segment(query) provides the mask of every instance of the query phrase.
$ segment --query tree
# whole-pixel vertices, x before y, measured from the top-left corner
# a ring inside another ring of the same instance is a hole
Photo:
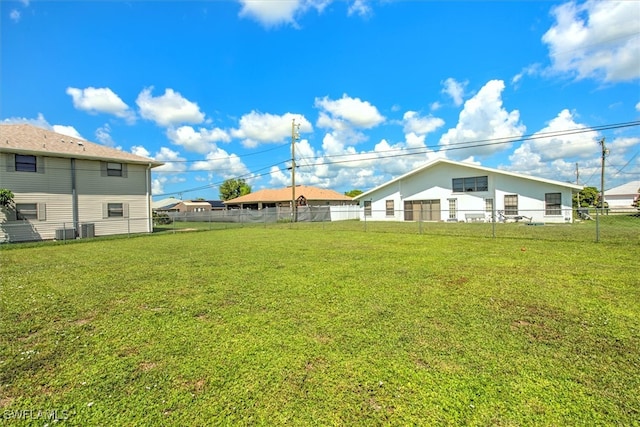
[[[580,206],[577,206],[577,197],[578,196],[574,195],[573,202],[574,207],[588,207],[593,206],[597,203],[599,196],[599,190],[595,187],[586,187],[578,193],[579,196]]]
[[[244,179],[229,179],[224,181],[220,187],[219,192],[220,199],[224,201],[229,200],[251,193],[251,187],[246,183]]]
[[[0,189],[0,207],[4,208],[8,208],[12,206],[13,202],[14,195],[10,190],[6,189]]]
[[[364,192],[358,189],[354,189],[343,193],[347,196],[352,198],[357,196],[363,193]]]

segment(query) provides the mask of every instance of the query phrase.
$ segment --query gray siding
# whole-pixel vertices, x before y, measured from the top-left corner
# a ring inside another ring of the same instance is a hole
[[[0,211],[0,241],[22,241],[55,239],[57,229],[73,228],[73,209],[71,159],[51,157],[42,157],[38,159],[38,172],[16,172],[14,166],[14,156],[9,153],[0,153],[0,188],[7,188],[13,192],[15,203],[37,203],[41,214],[38,219],[16,220],[15,213],[4,210]],[[150,232],[150,197],[146,165],[127,164],[125,176],[104,176],[102,162],[89,160],[75,160],[76,180],[76,191],[78,203],[78,224],[91,223],[95,224],[95,236],[118,234]],[[102,211],[106,203],[123,203],[127,208],[129,214],[121,218],[105,218]]]

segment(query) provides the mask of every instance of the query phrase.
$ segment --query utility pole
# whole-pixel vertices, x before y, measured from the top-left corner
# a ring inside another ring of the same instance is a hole
[[[578,162],[576,162],[576,171],[575,169],[576,177],[576,185],[579,185],[579,169]],[[580,194],[578,191],[577,196],[577,209],[580,209]]]
[[[300,140],[299,130],[300,124],[295,124],[295,117],[292,121],[291,146],[291,176],[292,198],[291,202],[292,210],[292,222],[297,222],[297,207],[295,186],[295,170],[296,166],[295,159],[295,143]]]
[[[599,222],[599,212],[601,209],[604,210],[605,196],[604,181],[605,183],[605,159],[609,152],[605,145],[605,138],[603,137],[600,142],[601,147],[602,145],[601,158],[601,182],[600,205],[600,210],[596,205],[596,242],[599,242],[600,233]]]

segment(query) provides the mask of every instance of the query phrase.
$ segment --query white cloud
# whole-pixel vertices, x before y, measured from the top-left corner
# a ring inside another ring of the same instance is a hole
[[[459,82],[452,78],[448,78],[442,83],[444,87],[443,86],[442,92],[451,97],[455,105],[458,106],[462,105],[464,97],[465,88],[468,84],[468,81],[463,82]]]
[[[500,80],[492,80],[487,83],[474,97],[466,101],[460,114],[457,126],[448,130],[440,139],[440,143],[443,149],[448,150],[452,157],[460,159],[470,156],[486,156],[509,148],[511,144],[506,143],[490,144],[504,138],[505,141],[522,136],[526,127],[519,122],[520,118],[518,109],[510,112],[503,108],[501,94],[504,89],[504,82]]]
[[[242,8],[239,14],[242,17],[248,17],[257,21],[266,27],[276,26],[282,24],[290,24],[295,25],[295,15],[305,10],[305,2],[301,0],[283,0],[275,1],[253,0],[240,0]]]
[[[509,158],[512,163],[503,169],[564,181],[575,181],[575,159],[582,159],[585,165],[591,163],[596,164],[595,159],[600,151],[598,142],[600,137],[597,132],[580,132],[589,129],[587,125],[577,123],[574,116],[570,111],[565,109],[558,114],[555,118],[548,122],[547,126],[534,134],[531,138],[520,145]],[[572,131],[576,133],[565,134]]]
[[[16,9],[12,9],[9,15],[10,19],[16,23],[20,21],[21,17],[21,12]]]
[[[151,158],[150,152],[143,146],[132,146],[130,152],[131,150],[131,153],[142,157]]]
[[[167,177],[165,176],[160,176],[158,177],[153,179],[152,182],[151,191],[153,195],[160,195],[164,193],[164,185],[167,181]]]
[[[44,117],[43,113],[38,113],[37,118],[33,119],[26,118],[22,117],[13,117],[4,119],[1,123],[8,124],[28,124],[45,129],[53,130],[53,128]]]
[[[523,68],[520,73],[517,74],[512,78],[511,83],[516,87],[518,87],[525,76],[535,76],[541,72],[540,68],[540,64],[533,64]]]
[[[371,14],[372,11],[368,1],[366,0],[354,0],[352,4],[348,7],[348,16],[355,15],[363,16],[365,17]]]
[[[73,126],[59,125],[52,125],[52,130],[57,133],[69,136],[74,138],[81,139],[85,140],[84,139],[80,134]]]
[[[296,124],[300,124],[300,133],[307,133],[313,130],[311,123],[302,115],[287,113],[283,115],[277,115],[253,111],[242,116],[239,122],[239,128],[231,131],[233,137],[241,139],[244,146],[249,147],[255,147],[262,143],[277,143],[291,137],[292,127],[292,120],[295,119]]]
[[[635,107],[636,110],[639,111],[640,111],[640,102],[638,102]]]
[[[633,80],[640,78],[640,33],[638,33],[638,18],[640,14],[640,1],[598,1],[590,0],[583,3],[568,2],[553,8],[551,13],[557,22],[544,34],[542,41],[548,45],[554,71],[569,73],[579,79],[590,78],[601,79],[608,82]]]
[[[181,156],[179,152],[171,150],[170,148],[165,147],[161,147],[159,151],[153,156],[144,156],[165,163],[164,165],[153,169],[153,172],[180,173],[187,170],[185,158]],[[136,148],[138,152],[142,152],[140,148]]]
[[[109,124],[105,123],[104,125],[96,130],[95,135],[98,142],[104,145],[112,147],[116,145],[114,141],[111,136],[111,128]]]
[[[414,111],[407,111],[403,117],[405,134],[408,133],[413,133],[421,135],[424,135],[432,132],[445,124],[443,119],[431,116],[420,117],[418,113]]]
[[[252,19],[258,22],[267,28],[276,27],[282,25],[289,25],[295,28],[298,28],[297,18],[312,10],[322,13],[327,6],[335,0],[238,0],[241,5],[239,16]],[[368,0],[352,0],[347,10],[349,16],[355,15],[365,17],[371,15],[371,8]]]
[[[336,100],[332,100],[327,97],[315,99],[315,106],[321,110],[317,124],[318,127],[340,130],[349,127],[364,128],[366,129],[374,127],[384,122],[385,117],[381,115],[376,107],[366,101],[363,101],[358,98],[352,98],[343,93],[343,98]]]
[[[168,88],[163,95],[156,97],[152,96],[153,87],[142,89],[138,96],[136,103],[140,110],[140,114],[143,118],[154,121],[157,125],[168,127],[185,123],[194,124],[202,123],[205,118],[204,114],[200,111],[198,104],[190,101],[185,98],[179,93]]]
[[[135,115],[130,109],[127,104],[122,101],[122,99],[109,88],[100,88],[88,87],[83,89],[68,87],[66,93],[72,97],[74,108],[81,110],[86,111],[92,114],[101,113],[111,114],[124,119],[131,124],[135,119]]]
[[[85,140],[77,130],[73,126],[63,125],[50,125],[42,113],[38,113],[38,115],[35,119],[31,119],[22,117],[13,117],[2,120],[2,124],[27,124],[44,129],[53,131],[57,133],[69,136],[75,138]]]
[[[198,171],[206,171],[211,172],[210,176],[211,178],[216,174],[220,176],[224,179],[232,178],[248,174],[249,170],[239,157],[235,154],[230,154],[218,147],[206,155],[206,160],[196,162],[192,165],[191,170]]]
[[[167,130],[167,137],[175,144],[183,147],[188,151],[204,154],[216,149],[216,142],[228,142],[232,139],[227,132],[218,128],[210,129],[200,128],[197,130],[190,126],[182,126],[176,129],[171,128]]]
[[[547,126],[534,134],[532,139],[524,142],[519,148],[515,150],[512,157],[517,158],[519,151],[524,147],[540,156],[541,162],[547,162],[559,159],[578,158],[588,158],[599,151],[598,145],[599,137],[598,132],[578,132],[567,135],[563,134],[568,131],[579,131],[588,130],[588,125],[577,123],[574,116],[569,110],[565,109],[558,114],[555,118],[548,122]]]

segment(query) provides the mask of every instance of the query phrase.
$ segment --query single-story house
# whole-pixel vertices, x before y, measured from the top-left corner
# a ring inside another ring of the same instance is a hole
[[[223,201],[219,200],[210,200],[206,201],[211,205],[211,210],[224,210],[227,208],[226,207]]]
[[[584,187],[578,185],[530,176],[444,159],[437,159],[373,189],[358,195],[354,199],[361,202],[360,218],[374,220],[409,221],[491,221],[493,217],[499,220],[525,220],[537,222],[569,222],[573,220],[572,194],[578,192]]]
[[[50,239],[67,239],[104,235],[152,232],[151,197],[151,170],[162,163],[130,153],[26,124],[2,124],[0,128],[0,187],[10,190],[14,195],[14,206],[0,210],[0,241],[24,241]]]
[[[177,204],[181,202],[181,200],[173,197],[170,197],[152,202],[152,210],[160,212],[170,212],[173,207]]]
[[[616,209],[633,209],[633,203],[637,201],[640,196],[640,180],[636,181],[632,181],[605,191],[605,202],[608,203],[609,208]]]
[[[212,210],[211,204],[204,200],[200,201],[194,201],[188,200],[186,201],[180,201],[173,205],[168,206],[166,212],[190,213],[199,212],[208,212]]]
[[[252,209],[261,209],[269,207],[291,207],[291,202],[295,197],[297,206],[331,206],[352,205],[357,204],[352,198],[332,190],[302,185],[297,185],[294,192],[291,186],[278,189],[264,189],[249,194],[225,201],[224,204],[229,208]]]

